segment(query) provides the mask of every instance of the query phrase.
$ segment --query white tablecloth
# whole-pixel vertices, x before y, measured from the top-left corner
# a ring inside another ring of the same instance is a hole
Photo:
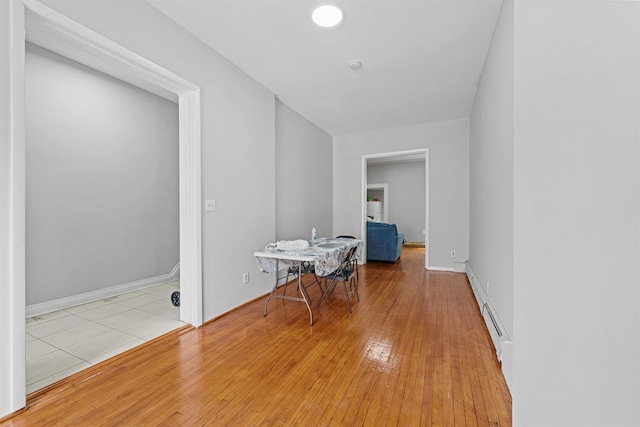
[[[355,246],[358,248],[356,252],[359,258],[360,254],[362,241],[357,239],[334,239],[322,238],[313,241],[309,241],[309,248],[300,250],[288,251],[280,250],[272,246],[269,246],[263,250],[254,252],[260,270],[267,273],[276,271],[276,268],[284,269],[302,262],[313,262],[315,265],[315,271],[318,276],[326,276],[330,274],[338,268],[349,250]]]

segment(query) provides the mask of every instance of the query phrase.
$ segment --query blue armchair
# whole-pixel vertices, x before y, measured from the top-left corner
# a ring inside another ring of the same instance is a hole
[[[367,260],[396,262],[402,254],[404,239],[404,234],[397,232],[397,228],[395,224],[390,224],[381,222],[367,221]]]

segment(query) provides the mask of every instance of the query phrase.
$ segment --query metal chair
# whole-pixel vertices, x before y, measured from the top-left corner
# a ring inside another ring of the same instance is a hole
[[[316,283],[317,283],[321,291],[321,292],[325,293],[321,283],[316,274],[314,265],[309,262],[302,262],[300,266],[296,265],[292,266],[288,268],[283,290],[283,295],[286,295],[286,290],[289,283],[289,277],[292,276],[298,280],[298,274],[305,275],[309,274],[314,276],[314,281],[306,285],[302,283],[305,289]],[[311,300],[309,296],[309,303]]]
[[[349,290],[347,287],[347,282],[349,282],[349,288],[355,290],[357,301],[359,301],[359,295],[357,287],[357,281],[355,277],[355,271],[352,259],[354,258],[357,247],[352,247],[345,255],[339,268],[324,278],[331,281],[324,292],[318,304],[318,309],[322,302],[326,297],[331,295],[337,284],[337,281],[342,281],[349,309],[349,313],[352,313],[352,309],[349,294]]]
[[[352,261],[355,267],[356,279],[357,280],[359,280],[358,263],[357,255],[357,251],[354,251]],[[355,237],[354,236],[346,235],[341,235],[336,237],[337,238],[351,239],[355,239]]]

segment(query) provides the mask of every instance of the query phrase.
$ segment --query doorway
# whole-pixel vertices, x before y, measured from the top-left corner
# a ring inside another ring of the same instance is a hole
[[[178,104],[172,102],[32,44],[28,42],[25,56],[26,182],[26,373],[28,394],[159,335],[184,326],[179,320],[179,309],[170,303],[171,292],[179,291],[178,144]]]
[[[425,248],[425,262],[424,260],[425,270],[429,265],[429,175],[429,149],[419,149],[413,150],[366,155],[362,155],[362,173],[361,212],[361,235],[364,241],[363,250],[363,259],[366,260],[367,216],[367,191],[369,186],[368,179],[368,166],[371,162],[390,161],[394,160],[399,161],[418,161],[423,160],[425,164],[425,217],[424,222],[425,226],[424,230]]]
[[[0,336],[5,344],[0,349],[0,359],[5,361],[0,368],[0,415],[13,412],[25,406],[25,277],[24,273],[25,257],[24,249],[25,221],[24,199],[25,191],[23,86],[24,80],[24,53],[27,31],[31,42],[154,93],[174,97],[179,105],[179,151],[180,269],[181,297],[180,320],[195,326],[202,325],[201,228],[200,88],[180,77],[34,0],[2,2],[3,25],[10,22],[3,30],[2,57],[12,57],[12,61],[0,70],[2,89],[8,91],[0,113],[0,128],[8,130],[1,141],[2,161],[11,166],[3,169],[0,179],[3,203],[1,207],[0,223],[3,240],[0,250],[4,268],[0,289],[8,297],[6,303],[9,308],[0,318]]]

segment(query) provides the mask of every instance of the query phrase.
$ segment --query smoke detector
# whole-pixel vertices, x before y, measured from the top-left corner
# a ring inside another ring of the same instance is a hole
[[[349,65],[352,70],[357,70],[361,68],[362,67],[362,63],[358,60],[354,60],[356,59],[349,61]]]

